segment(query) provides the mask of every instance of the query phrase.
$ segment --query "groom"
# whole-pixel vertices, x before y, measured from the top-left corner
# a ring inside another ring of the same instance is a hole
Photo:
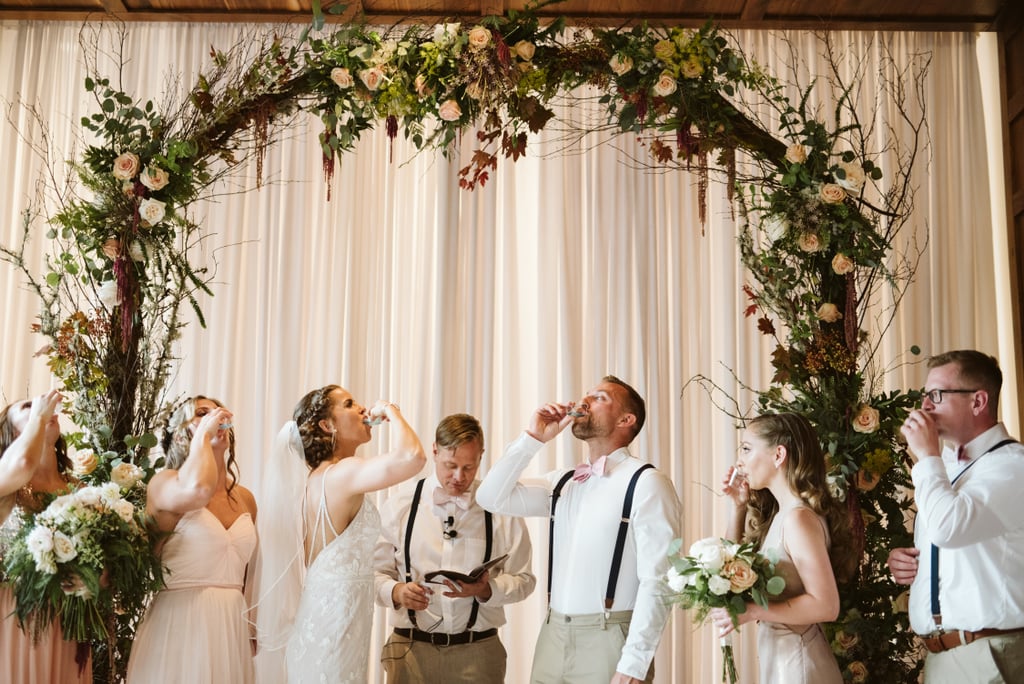
[[[680,536],[681,510],[675,490],[669,478],[628,453],[627,449],[645,422],[645,402],[632,387],[614,376],[607,376],[577,404],[547,403],[531,416],[526,432],[506,447],[505,457],[494,465],[477,490],[477,499],[486,509],[514,516],[552,516],[552,544],[548,560],[550,609],[538,639],[531,677],[533,684],[559,684],[566,682],[629,684],[653,681],[653,660],[669,611],[665,579],[670,541]],[[539,449],[571,424],[573,436],[586,443],[590,457],[573,470],[551,472],[544,480],[520,482],[519,478]]]

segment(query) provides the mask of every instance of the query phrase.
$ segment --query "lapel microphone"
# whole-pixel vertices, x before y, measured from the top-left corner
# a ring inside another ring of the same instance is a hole
[[[450,514],[443,522],[444,527],[443,534],[444,538],[449,540],[454,539],[458,536],[458,532],[453,528],[454,522],[454,517]]]

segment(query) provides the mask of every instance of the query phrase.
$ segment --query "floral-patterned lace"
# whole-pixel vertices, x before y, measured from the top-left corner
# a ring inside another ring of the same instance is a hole
[[[317,556],[308,569],[302,596],[286,652],[288,681],[297,684],[310,684],[316,682],[336,684],[365,684],[372,628],[374,579],[373,564],[374,548],[380,533],[380,519],[377,508],[365,497],[358,513],[343,532],[332,540]],[[322,492],[320,506],[325,505]]]

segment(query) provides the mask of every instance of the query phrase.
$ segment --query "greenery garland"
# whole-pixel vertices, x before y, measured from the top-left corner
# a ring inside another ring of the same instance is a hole
[[[845,497],[866,551],[856,583],[843,589],[844,612],[829,632],[847,678],[853,681],[909,681],[919,667],[903,613],[903,593],[888,577],[883,558],[890,547],[906,545],[907,474],[896,430],[918,393],[880,392],[864,318],[880,285],[901,293],[913,268],[892,258],[897,234],[913,207],[910,177],[925,120],[900,113],[915,135],[907,148],[872,147],[874,131],[860,125],[851,91],[834,69],[827,82],[839,92],[831,129],[808,105],[811,85],[794,104],[782,84],[744,56],[716,27],[591,29],[567,35],[562,19],[543,26],[529,9],[469,24],[449,23],[378,30],[356,22],[324,31],[321,16],[291,44],[280,38],[244,41],[226,52],[211,51],[212,63],[182,101],[159,108],[152,102],[138,103],[91,64],[85,88],[96,96],[97,111],[81,124],[98,138],[75,165],[82,186],[54,190],[60,209],[49,220],[53,249],[45,276],[37,277],[24,258],[24,245],[1,253],[24,272],[43,305],[38,331],[50,340],[49,365],[70,396],[72,419],[86,430],[70,437],[75,447],[93,450],[105,464],[140,462],[152,473],[146,452],[157,442],[152,434],[167,403],[164,394],[187,304],[203,324],[195,293],[208,292],[209,272],[190,257],[203,234],[187,212],[245,157],[254,155],[260,172],[262,155],[292,114],[305,108],[324,122],[320,142],[328,184],[337,161],[380,121],[391,139],[400,131],[418,147],[450,152],[474,125],[477,148],[458,180],[468,190],[487,183],[500,155],[515,161],[525,153],[529,133],[542,130],[554,117],[552,102],[583,86],[599,91],[606,119],[596,126],[645,137],[651,164],[695,169],[699,174],[702,206],[710,174],[723,172],[745,222],[739,252],[754,281],[746,288],[760,330],[776,339],[774,384],[759,394],[762,410],[798,410],[814,422],[826,449],[836,493]],[[100,681],[115,681],[122,672],[130,641],[103,643],[113,653],[109,667],[97,658]],[[129,637],[145,606],[138,597],[118,611],[119,635]],[[749,102],[771,104],[779,119],[781,139],[750,114]],[[895,176],[884,189],[878,158],[889,151],[900,160]],[[926,63],[893,78],[894,89],[923,80]],[[35,216],[25,217],[26,241]],[[99,53],[95,36],[86,53]]]

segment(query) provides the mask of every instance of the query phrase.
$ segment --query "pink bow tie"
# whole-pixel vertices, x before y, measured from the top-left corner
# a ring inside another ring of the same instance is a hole
[[[471,505],[471,494],[467,492],[457,496],[453,496],[449,494],[441,487],[437,487],[434,491],[433,496],[433,503],[437,506],[443,506],[449,503],[453,503],[462,510],[468,510]]]
[[[576,466],[572,479],[576,482],[584,482],[594,475],[601,477],[605,471],[607,456],[602,456],[592,463],[585,462]]]

